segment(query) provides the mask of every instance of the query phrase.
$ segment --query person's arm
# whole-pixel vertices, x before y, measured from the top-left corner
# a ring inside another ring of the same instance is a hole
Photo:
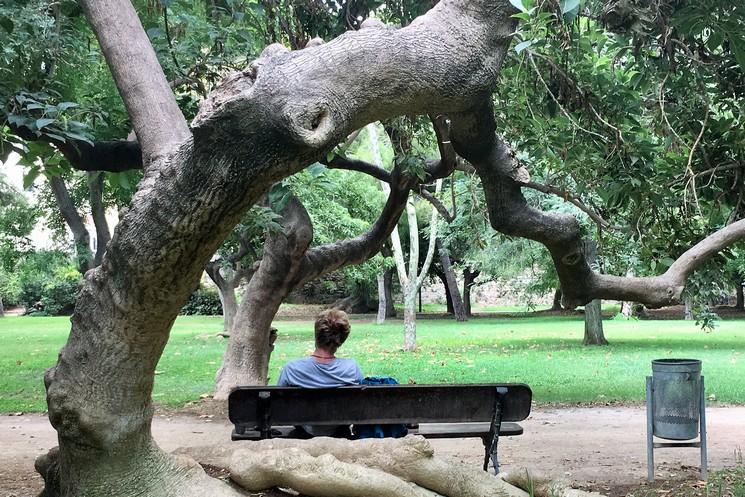
[[[287,365],[286,365],[282,368],[280,376],[277,383],[277,386],[290,386],[289,381],[287,377],[286,371],[287,369]]]
[[[365,377],[362,372],[360,366],[359,368],[359,364],[355,361],[356,375],[356,381],[359,385]]]

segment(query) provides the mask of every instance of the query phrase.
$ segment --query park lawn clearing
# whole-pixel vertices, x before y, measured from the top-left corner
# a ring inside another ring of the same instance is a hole
[[[543,316],[516,318],[475,318],[463,324],[449,319],[419,319],[417,327],[419,349],[413,353],[402,352],[403,326],[401,320],[390,320],[384,325],[374,325],[373,318],[353,321],[350,338],[339,355],[356,358],[367,376],[394,376],[399,382],[434,383],[524,382],[530,385],[537,403],[601,404],[614,402],[643,403],[645,378],[651,372],[650,361],[655,358],[684,357],[702,359],[709,402],[745,403],[745,320],[723,320],[715,331],[707,334],[690,321],[646,321],[604,320],[605,333],[612,345],[605,347],[582,347],[583,319],[577,316]],[[0,320],[0,412],[40,412],[46,409],[43,379],[44,370],[53,365],[69,331],[69,318],[7,317]],[[156,403],[177,407],[211,393],[215,377],[227,341],[217,336],[222,330],[222,319],[218,317],[184,316],[178,318],[157,369],[153,396]],[[313,350],[313,328],[311,320],[277,321],[278,337],[270,366],[270,382],[275,382],[283,363],[308,354]]]

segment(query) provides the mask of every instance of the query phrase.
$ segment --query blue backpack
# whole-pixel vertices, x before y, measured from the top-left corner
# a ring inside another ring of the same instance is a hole
[[[406,425],[402,424],[379,424],[375,425],[354,425],[354,431],[357,439],[374,438],[400,438],[406,436],[408,432]],[[399,383],[394,378],[388,377],[366,377],[359,383],[362,385],[394,385]]]

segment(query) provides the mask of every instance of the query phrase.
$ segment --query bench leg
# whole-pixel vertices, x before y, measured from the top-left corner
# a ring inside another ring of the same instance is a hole
[[[505,387],[498,387],[491,425],[489,433],[484,439],[485,453],[484,457],[483,470],[487,472],[490,460],[497,475],[499,471],[499,466],[497,454],[497,449],[502,417],[502,403],[503,395],[507,393]]]
[[[485,454],[483,470],[488,472],[488,465],[490,461],[495,471],[495,475],[499,473],[498,450],[498,432],[494,438],[490,440],[491,437],[485,437],[482,439],[485,447]]]

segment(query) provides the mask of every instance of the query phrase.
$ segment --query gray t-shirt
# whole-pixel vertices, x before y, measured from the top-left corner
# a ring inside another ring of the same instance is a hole
[[[337,358],[327,363],[319,363],[312,357],[307,357],[288,362],[283,369],[277,384],[281,386],[294,386],[306,388],[325,388],[359,384],[364,377],[358,364],[354,359]]]
[[[359,384],[364,377],[358,364],[354,359],[337,358],[327,363],[319,363],[311,357],[307,357],[288,362],[283,369],[277,384],[281,386],[293,386],[307,388],[325,388]],[[314,436],[331,436],[337,432],[339,426],[317,425],[302,425],[305,431]]]

